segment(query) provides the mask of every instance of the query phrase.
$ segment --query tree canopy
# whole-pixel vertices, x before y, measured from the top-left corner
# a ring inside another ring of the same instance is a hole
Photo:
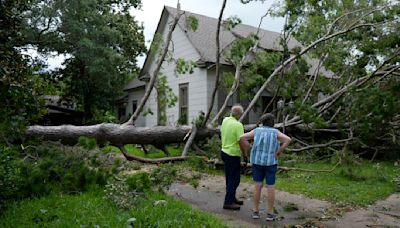
[[[143,28],[130,13],[132,9],[141,7],[141,2],[137,0],[114,1],[106,0],[88,0],[84,1],[74,0],[56,0],[46,1],[38,0],[33,3],[32,8],[25,12],[26,31],[29,38],[26,43],[36,46],[39,52],[46,54],[61,54],[66,55],[62,68],[53,74],[67,85],[64,96],[74,98],[85,115],[87,121],[99,121],[106,111],[112,111],[116,98],[122,94],[123,85],[138,71],[136,57],[145,52]]]

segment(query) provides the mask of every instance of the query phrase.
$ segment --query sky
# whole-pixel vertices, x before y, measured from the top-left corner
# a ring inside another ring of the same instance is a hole
[[[177,4],[177,0],[142,0],[142,10],[132,10],[131,12],[139,23],[143,23],[146,46],[148,47],[152,39],[162,12],[164,5],[170,6],[176,8]],[[224,19],[236,15],[241,19],[243,24],[245,24],[257,27],[259,25],[260,19],[268,10],[274,1],[270,0],[263,1],[257,0],[251,2],[247,4],[243,4],[238,0],[227,0],[227,2],[223,17]],[[223,0],[180,0],[181,9],[187,11],[212,17],[218,18]],[[266,17],[263,21],[261,28],[272,31],[281,32],[284,24],[284,18],[276,18]],[[61,56],[53,56],[48,59],[49,70],[60,67],[65,57]],[[138,65],[142,67],[145,57],[146,56],[138,57]],[[34,56],[38,54],[31,52],[29,54]]]

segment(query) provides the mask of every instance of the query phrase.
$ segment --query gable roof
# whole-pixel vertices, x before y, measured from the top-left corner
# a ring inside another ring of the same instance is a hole
[[[123,89],[123,91],[127,91],[134,88],[142,87],[142,86],[144,87],[146,83],[142,81],[139,80],[138,77],[136,77],[129,81],[129,82]]]
[[[204,62],[215,63],[216,61],[216,26],[218,22],[218,19],[186,11],[182,11],[185,13],[180,18],[178,22],[178,26],[186,35],[189,41],[201,57],[198,61]],[[258,28],[243,24],[239,24],[231,30],[226,29],[223,25],[221,25],[220,34],[220,50],[228,49],[231,44],[238,38],[244,38],[253,33],[257,33]],[[258,46],[262,49],[269,51],[283,51],[283,47],[280,44],[281,33],[265,30],[260,28],[258,32],[259,41]],[[149,76],[146,70],[149,61],[154,57],[149,49],[142,70],[139,75],[139,81],[134,79],[124,88],[125,91],[134,88],[145,85],[140,80]],[[157,28],[155,33],[159,32],[161,25],[168,19],[168,15],[174,17],[177,13],[177,9],[169,6],[164,6]],[[186,18],[191,16],[196,17],[199,25],[196,31],[189,29],[186,23]],[[313,75],[318,66],[318,60],[306,57],[305,59],[310,66],[308,74]],[[295,38],[290,37],[288,41],[288,48],[291,50],[296,47],[303,47]],[[328,78],[332,78],[335,77],[333,72],[327,70],[322,66],[319,71]],[[233,65],[221,55],[220,64]]]
[[[200,55],[203,62],[216,62],[216,28],[218,21],[218,19],[186,11],[183,10],[184,14],[180,19],[178,23],[179,27],[184,31],[188,38]],[[222,24],[220,31],[220,49],[223,50],[230,46],[235,39],[248,37],[252,33],[257,33],[257,28],[252,26],[241,24],[239,24],[231,30],[227,30]],[[279,43],[280,39],[280,33],[265,30],[260,28],[258,35],[260,39],[258,46],[266,50],[275,51],[282,51],[283,49]],[[191,16],[196,17],[199,25],[196,31],[187,28],[186,19]],[[288,44],[289,50],[301,45],[298,41],[293,38],[289,40]],[[165,6],[164,10],[166,10],[172,17],[176,15],[177,9],[169,6]],[[230,64],[222,58],[221,57],[221,64]]]

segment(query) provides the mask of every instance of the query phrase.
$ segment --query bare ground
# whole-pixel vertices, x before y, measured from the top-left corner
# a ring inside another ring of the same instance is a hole
[[[266,190],[263,189],[261,208],[261,219],[255,220],[251,218],[252,200],[252,187],[251,183],[241,183],[236,194],[238,198],[244,200],[244,204],[240,211],[235,211],[223,210],[222,207],[225,191],[225,178],[220,176],[203,175],[201,180],[197,189],[186,183],[176,183],[171,186],[168,193],[194,206],[210,213],[216,214],[224,219],[230,227],[303,227],[400,227],[400,194],[394,194],[384,200],[378,202],[370,207],[355,209],[351,207],[338,207],[331,203],[324,201],[310,198],[281,191],[277,191],[275,207],[280,219],[279,221],[271,222],[265,221],[266,209]]]

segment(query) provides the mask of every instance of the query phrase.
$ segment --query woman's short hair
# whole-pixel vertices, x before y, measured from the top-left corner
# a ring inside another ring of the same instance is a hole
[[[269,113],[262,115],[261,120],[261,122],[263,126],[274,127],[275,121],[275,116],[273,114]]]

